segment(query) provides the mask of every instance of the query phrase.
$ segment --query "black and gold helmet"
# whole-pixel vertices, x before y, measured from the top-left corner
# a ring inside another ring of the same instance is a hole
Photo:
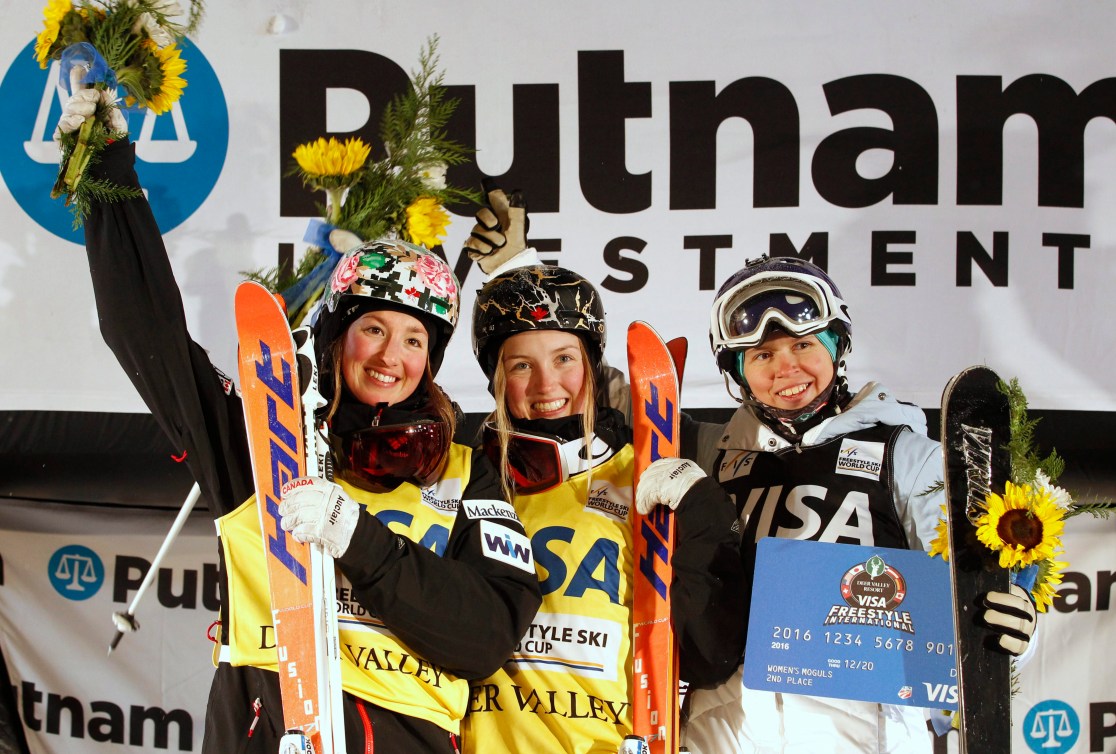
[[[535,330],[557,330],[571,332],[581,337],[596,362],[600,362],[606,340],[605,311],[599,293],[587,279],[565,268],[549,265],[537,265],[513,269],[492,279],[478,293],[473,310],[473,351],[484,373],[491,380],[495,372],[497,355],[504,340],[517,333]]]

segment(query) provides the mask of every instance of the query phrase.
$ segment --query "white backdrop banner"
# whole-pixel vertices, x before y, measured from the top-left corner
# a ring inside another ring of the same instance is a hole
[[[82,754],[102,752],[200,751],[206,705],[213,668],[207,629],[218,616],[217,548],[212,522],[205,514],[193,516],[168,550],[156,577],[136,609],[140,630],[124,635],[113,654],[106,653],[115,632],[112,613],[127,610],[170,526],[175,512],[147,512],[114,508],[109,516],[105,510],[7,500],[0,507],[0,641],[17,701],[17,707],[32,753]]]
[[[718,285],[749,258],[767,252],[804,254],[827,267],[854,308],[854,353],[849,370],[854,386],[876,378],[908,400],[934,407],[949,376],[972,363],[985,363],[1005,376],[1018,376],[1035,409],[1116,410],[1111,290],[1116,270],[1116,230],[1106,220],[1116,202],[1116,74],[1102,30],[1116,26],[1116,6],[1109,2],[921,3],[718,2],[567,2],[555,4],[279,0],[211,3],[200,31],[186,52],[188,89],[172,113],[131,123],[140,158],[139,170],[165,234],[194,335],[225,373],[235,374],[231,297],[241,271],[275,264],[280,243],[304,247],[300,240],[316,199],[284,176],[295,144],[322,135],[360,135],[375,142],[381,106],[415,67],[426,38],[437,33],[445,80],[461,103],[451,131],[477,149],[475,163],[452,169],[449,177],[477,186],[483,173],[527,192],[534,238],[548,259],[578,270],[603,289],[612,333],[607,350],[611,363],[623,366],[626,323],[645,318],[667,335],[691,338],[685,404],[694,408],[732,405],[707,350],[708,311]],[[64,207],[48,198],[57,153],[49,138],[62,106],[51,70],[40,70],[31,53],[42,18],[40,4],[1,0],[0,90],[7,123],[1,138],[0,312],[11,337],[0,385],[0,409],[142,411],[142,406],[99,338],[81,241]],[[442,381],[466,411],[485,411],[490,400],[472,356],[467,321],[451,344]],[[471,213],[454,221],[444,247],[452,265],[472,224]],[[463,282],[467,313],[480,277],[474,268]]]
[[[141,630],[125,636],[112,656],[105,653],[114,631],[110,615],[128,608],[173,518],[173,511],[148,512],[114,509],[111,517],[98,510],[8,501],[0,507],[0,641],[18,703],[17,708],[34,753],[69,754],[165,751],[199,751],[212,668],[207,629],[217,615],[216,551],[212,523],[202,515],[193,516],[172,547],[138,609]],[[1116,533],[1116,522],[1080,517],[1071,521],[1064,540],[1070,566],[1055,609],[1040,616],[1037,652],[1020,673],[1020,692],[1013,701],[1013,752],[1043,754],[1116,753],[1116,694],[1111,680],[1116,673],[1116,662],[1110,650],[1116,643],[1116,557],[1110,544]],[[937,752],[957,751],[951,736],[938,740]]]

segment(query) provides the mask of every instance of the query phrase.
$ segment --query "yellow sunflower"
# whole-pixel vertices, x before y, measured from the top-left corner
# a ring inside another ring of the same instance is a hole
[[[186,63],[181,57],[181,51],[175,43],[160,48],[150,40],[145,40],[145,46],[151,47],[150,51],[158,59],[161,76],[159,91],[150,97],[147,102],[147,106],[157,115],[167,112],[171,107],[182,95],[183,90],[187,85],[185,80],[182,76],[186,69]]]
[[[1016,485],[1009,481],[1006,485],[1004,495],[990,494],[986,501],[986,512],[977,520],[977,538],[994,552],[999,552],[999,565],[1004,568],[1026,567],[1052,558],[1059,547],[1064,524],[1063,517],[1064,511],[1044,488],[1035,489],[1028,485]]]
[[[293,151],[293,156],[301,169],[311,181],[320,182],[324,179],[343,178],[354,173],[364,165],[372,149],[360,139],[354,137],[342,142],[332,136],[328,139],[320,138],[315,141],[300,145]]]
[[[446,230],[450,222],[449,215],[434,197],[424,196],[419,198],[406,208],[406,233],[411,242],[430,248],[439,244],[446,234]]]
[[[35,57],[41,68],[46,68],[52,47],[58,36],[61,28],[61,23],[64,18],[72,9],[71,0],[49,0],[44,10],[44,28],[37,37],[35,47]]]
[[[1032,594],[1038,612],[1046,612],[1047,608],[1052,605],[1053,599],[1057,593],[1056,586],[1062,582],[1062,571],[1070,565],[1066,562],[1050,559],[1039,564],[1038,572]]]
[[[948,521],[946,505],[940,506],[941,514],[938,524],[936,526],[936,535],[934,539],[931,543],[931,547],[929,552],[930,556],[940,556],[948,562],[949,554]]]

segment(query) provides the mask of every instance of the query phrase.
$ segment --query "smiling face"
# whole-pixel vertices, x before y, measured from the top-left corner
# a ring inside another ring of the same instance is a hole
[[[766,338],[759,346],[745,350],[743,356],[743,375],[753,395],[762,403],[773,408],[791,410],[805,408],[829,386],[835,376],[835,368],[829,352],[814,335],[796,337],[776,331]]]
[[[428,357],[429,336],[424,326],[416,317],[394,310],[378,310],[363,314],[349,325],[344,336],[341,361],[341,372],[347,386],[354,396],[365,404],[372,405],[383,403],[396,404],[409,398],[424,379]]]
[[[580,338],[569,332],[554,330],[537,330],[514,334],[504,342],[501,352],[501,365],[505,373],[506,387],[505,396],[508,410],[516,419],[540,419],[559,418],[583,413],[585,401],[585,377],[587,365]]]

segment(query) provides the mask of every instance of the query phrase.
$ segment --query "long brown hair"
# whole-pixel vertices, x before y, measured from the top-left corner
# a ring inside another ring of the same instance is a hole
[[[508,448],[511,434],[514,430],[513,419],[507,407],[507,377],[503,362],[504,344],[501,344],[497,354],[493,380],[493,390],[496,406],[487,419],[494,424],[499,442],[501,486],[506,500],[513,501],[515,493],[514,482],[509,471],[508,458]],[[590,356],[583,340],[579,337],[578,342],[583,361],[584,379],[582,390],[584,396],[584,406],[582,410],[582,428],[587,458],[592,458],[591,446],[595,421],[596,370],[590,360]],[[591,464],[587,470],[587,489],[591,479],[592,468]]]

